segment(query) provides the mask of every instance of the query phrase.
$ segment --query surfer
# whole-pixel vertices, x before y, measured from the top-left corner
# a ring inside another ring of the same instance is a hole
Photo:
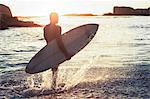
[[[61,28],[58,24],[57,26],[58,22],[58,18],[59,20],[58,15],[58,14],[54,12],[50,14],[50,24],[46,25],[44,28],[44,37],[47,43],[47,44],[53,40],[56,39],[58,46],[60,49],[64,54],[67,60],[68,60],[72,57],[71,56],[67,51],[62,40],[61,35]],[[52,89],[55,89],[56,85],[57,74],[58,70],[58,66],[54,66],[52,69],[52,87],[51,85]]]

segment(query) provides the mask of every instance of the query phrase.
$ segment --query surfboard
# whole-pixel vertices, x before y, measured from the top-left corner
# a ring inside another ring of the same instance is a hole
[[[36,54],[33,57],[29,62],[25,69],[26,73],[33,74],[42,72],[52,68],[52,67],[57,66],[65,61],[66,61],[66,59],[63,53],[60,49],[57,44],[57,41],[55,39],[50,42],[44,47]],[[72,55],[71,57],[78,53],[81,50],[92,40],[96,33],[98,29],[99,25],[97,24],[86,24],[81,26],[80,26],[70,30],[62,35],[62,40],[68,52]]]

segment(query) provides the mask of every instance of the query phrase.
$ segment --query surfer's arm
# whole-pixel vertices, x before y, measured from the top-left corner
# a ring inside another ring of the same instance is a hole
[[[48,43],[47,34],[47,30],[46,29],[47,25],[46,25],[43,30],[44,31],[44,35],[43,35],[45,40],[46,40],[47,45]]]
[[[66,49],[62,40],[61,33],[61,27],[59,27],[59,29],[58,34],[56,39],[57,41],[58,46],[64,54],[67,59],[69,59],[71,55],[68,53]]]

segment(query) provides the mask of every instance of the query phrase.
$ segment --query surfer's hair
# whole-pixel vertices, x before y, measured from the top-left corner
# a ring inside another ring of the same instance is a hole
[[[53,24],[57,24],[58,22],[58,14],[56,12],[52,12],[50,15],[50,22]]]

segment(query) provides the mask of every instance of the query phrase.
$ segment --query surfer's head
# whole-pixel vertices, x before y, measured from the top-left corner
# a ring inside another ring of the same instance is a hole
[[[57,24],[58,22],[58,18],[59,20],[58,15],[56,12],[52,12],[50,15],[50,20],[51,24]]]

